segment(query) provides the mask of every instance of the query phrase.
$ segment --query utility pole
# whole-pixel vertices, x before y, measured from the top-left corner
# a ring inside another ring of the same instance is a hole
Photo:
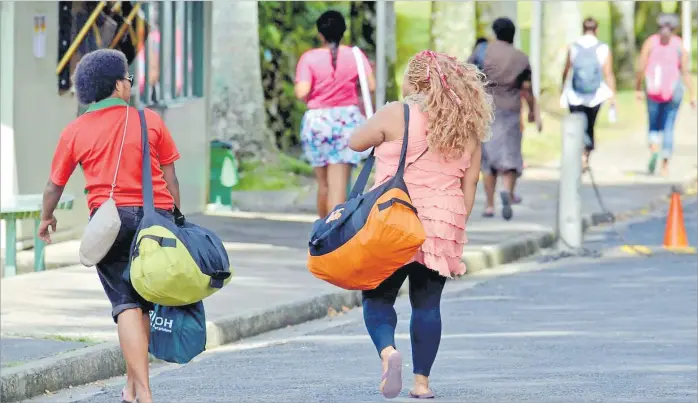
[[[681,6],[682,4],[682,11],[681,15],[682,19],[682,36],[684,49],[689,53],[689,67],[692,68],[691,63],[692,65],[693,59],[691,53],[693,50],[691,40],[692,42],[692,18],[691,1],[687,0],[683,0]]]
[[[558,237],[558,250],[565,250],[581,248],[582,244],[582,234],[581,199],[580,194],[581,184],[582,164],[581,160],[583,144],[583,137],[587,123],[586,116],[580,112],[568,115],[564,120],[562,128],[563,132],[558,201],[557,233]]]
[[[530,34],[530,58],[529,58],[532,70],[532,88],[535,97],[539,99],[541,87],[541,71],[542,67],[541,62],[543,11],[543,5],[541,1],[533,1],[532,3],[533,7]]]
[[[386,41],[387,37],[386,22],[386,0],[377,0],[376,5],[376,110],[385,104],[386,96],[387,74],[387,62],[386,53],[387,47]]]

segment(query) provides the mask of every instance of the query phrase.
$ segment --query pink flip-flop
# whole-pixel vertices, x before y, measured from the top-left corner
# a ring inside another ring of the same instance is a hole
[[[387,371],[383,374],[381,382],[386,381],[382,389],[382,393],[385,398],[391,399],[397,397],[400,393],[402,389],[402,377],[401,373],[402,367],[402,357],[400,353],[396,351],[389,356],[388,361],[388,366]]]
[[[435,398],[435,397],[434,393],[430,391],[430,392],[420,395],[414,394],[411,390],[408,395],[409,395],[410,398],[419,399],[431,399]]]

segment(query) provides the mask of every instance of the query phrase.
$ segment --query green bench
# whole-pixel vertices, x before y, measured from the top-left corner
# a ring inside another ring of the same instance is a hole
[[[17,220],[34,219],[34,267],[35,271],[41,271],[45,269],[44,242],[39,239],[38,232],[40,221],[42,205],[42,195],[36,194],[33,195],[21,195],[15,196],[6,202],[4,200],[0,205],[0,220],[5,221],[6,225],[6,244],[4,274],[3,277],[8,277],[16,275],[17,235]],[[58,204],[57,209],[66,210],[72,210],[74,199],[72,195],[63,195]]]

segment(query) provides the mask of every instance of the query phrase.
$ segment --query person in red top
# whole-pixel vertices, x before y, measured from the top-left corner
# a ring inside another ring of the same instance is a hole
[[[115,50],[102,49],[86,54],[76,67],[75,78],[76,93],[81,104],[89,106],[87,112],[70,123],[61,133],[53,158],[50,176],[43,195],[43,206],[39,234],[42,240],[50,244],[49,227],[55,232],[57,222],[54,211],[68,181],[77,166],[81,166],[86,181],[87,203],[92,215],[107,200],[114,181],[114,198],[121,221],[121,228],[113,246],[96,268],[106,294],[112,305],[112,316],[117,325],[120,344],[127,364],[127,381],[122,393],[122,401],[148,402],[152,401],[149,380],[148,354],[149,316],[152,304],[144,300],[123,277],[129,263],[130,247],[143,214],[141,164],[128,162],[141,160],[141,128],[137,110],[128,105],[134,77],[129,75],[127,61],[123,53]],[[173,220],[180,204],[178,183],[174,163],[180,156],[171,135],[160,116],[156,112],[145,109],[151,152],[155,208],[158,213]]]

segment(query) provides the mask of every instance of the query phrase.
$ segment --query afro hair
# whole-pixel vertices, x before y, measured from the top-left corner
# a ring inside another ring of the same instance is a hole
[[[106,49],[100,49],[89,53],[82,57],[76,67],[74,75],[74,82],[78,100],[83,105],[85,105],[100,101],[111,96],[115,89],[116,83],[126,77],[128,70],[127,60],[124,54],[118,50]]]

